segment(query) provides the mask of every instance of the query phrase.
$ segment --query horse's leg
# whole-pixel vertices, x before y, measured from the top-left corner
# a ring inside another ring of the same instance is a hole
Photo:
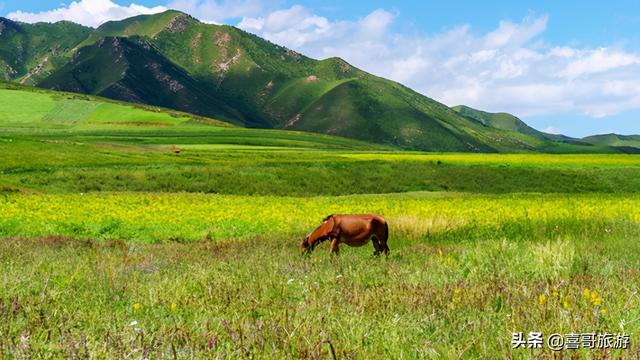
[[[388,238],[388,225],[385,221],[384,228],[384,232],[383,237],[381,242],[382,242],[384,249],[385,256],[388,256],[390,252],[390,250],[387,244]]]
[[[331,240],[331,246],[330,250],[332,254],[337,255],[339,254],[339,240],[338,238],[334,238],[332,239]]]
[[[375,250],[374,252],[374,256],[379,256],[380,253],[383,249],[381,242],[379,240],[376,235],[372,235],[371,240]]]
[[[383,244],[384,250],[383,248],[383,252],[384,252],[386,256],[388,256],[390,252],[390,250],[386,242],[386,240]]]
[[[390,251],[390,250],[387,244],[388,236],[388,226],[386,222],[377,228],[375,237],[379,237],[379,243],[380,249],[384,252],[387,257]]]

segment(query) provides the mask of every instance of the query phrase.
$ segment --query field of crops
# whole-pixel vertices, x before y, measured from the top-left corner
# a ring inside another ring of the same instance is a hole
[[[550,349],[512,349],[512,333],[626,333],[631,336],[628,350],[566,350],[565,357],[626,358],[640,351],[640,158],[631,155],[415,154],[348,140],[301,133],[215,127],[159,113],[166,126],[106,125],[114,115],[100,115],[98,107],[65,124],[55,121],[55,103],[32,108],[19,122],[0,123],[0,358],[553,358]],[[339,257],[331,257],[325,243],[310,256],[301,257],[297,247],[303,237],[328,214],[376,212],[386,217],[390,227],[390,257],[373,257],[373,247],[343,248]],[[106,116],[100,124],[88,120],[91,116]]]

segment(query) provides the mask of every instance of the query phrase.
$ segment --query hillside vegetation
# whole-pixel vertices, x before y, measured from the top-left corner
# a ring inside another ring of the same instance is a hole
[[[473,155],[406,153],[396,149],[338,137],[293,131],[248,129],[211,119],[156,107],[128,104],[90,96],[40,90],[7,84],[0,91],[0,150],[2,154],[0,190],[18,192],[46,191],[51,192],[129,191],[198,192],[229,194],[314,196],[417,191],[467,191],[484,193],[535,192],[637,192],[640,187],[640,169],[636,157],[626,155],[565,155],[557,158],[552,155]],[[25,154],[31,159],[25,163]]]
[[[583,141],[594,145],[615,147],[619,149],[624,150],[635,153],[640,153],[640,135],[628,135],[608,134],[599,135],[589,136],[582,139]]]
[[[469,152],[626,152],[624,148],[615,148],[574,141],[569,138],[546,136],[509,115],[488,117],[470,108],[452,109],[399,84],[367,73],[338,58],[315,60],[233,27],[205,24],[179,11],[168,11],[160,14],[140,16],[106,23],[95,30],[65,22],[53,24],[24,24],[0,18],[0,38],[7,50],[0,52],[0,73],[7,79],[48,88],[102,96],[114,99],[169,108],[227,121],[241,126],[306,131],[339,136],[406,149]],[[43,30],[51,35],[42,40]]]

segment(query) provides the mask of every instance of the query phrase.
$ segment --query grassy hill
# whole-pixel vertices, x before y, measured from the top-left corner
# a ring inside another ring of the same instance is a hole
[[[541,132],[532,128],[515,116],[507,113],[491,113],[471,108],[471,107],[460,105],[451,108],[461,115],[470,119],[475,120],[485,126],[493,128],[517,132],[533,136],[540,139],[547,139],[547,134]]]
[[[121,102],[93,96],[39,89],[8,83],[0,82],[0,127],[6,136],[28,139],[38,139],[44,141],[85,142],[96,143],[100,142],[143,143],[168,145],[185,144],[231,145],[296,147],[332,149],[359,149],[382,150],[389,148],[339,137],[301,132],[241,128],[225,122],[209,118],[159,107]]]
[[[497,129],[505,131],[509,133],[531,149],[535,149],[538,151],[550,153],[586,153],[590,152],[597,153],[620,152],[627,152],[622,149],[612,147],[608,144],[585,141],[558,134],[550,134],[539,131],[529,126],[524,122],[512,114],[504,113],[491,113],[471,108],[463,105],[452,107],[452,109],[468,119],[476,122],[487,128]]]
[[[540,151],[577,152],[610,151],[608,147],[556,145],[519,121],[511,120],[511,125],[498,126],[490,120],[473,118],[468,109],[461,113],[394,82],[374,76],[358,69],[338,58],[317,61],[233,27],[205,24],[179,11],[168,11],[160,14],[139,16],[106,23],[95,30],[67,23],[29,25],[2,19],[5,29],[0,35],[4,44],[23,42],[35,45],[39,30],[51,33],[50,43],[39,43],[38,49],[48,49],[52,53],[46,67],[38,66],[46,56],[41,50],[16,52],[16,46],[9,46],[0,54],[1,70],[7,79],[32,83],[48,88],[102,96],[120,100],[164,107],[220,119],[242,126],[306,131],[340,136],[409,149],[471,152],[521,152]]]
[[[55,73],[40,83],[42,87],[97,95],[119,100],[167,107],[205,116],[227,119],[237,118],[242,115],[208,93],[207,84],[193,78],[182,69],[169,61],[155,50],[149,43],[139,38],[122,38],[106,37],[91,45],[80,48],[69,62]]]
[[[297,130],[334,135],[406,149],[459,152],[618,152],[622,149],[579,142],[541,133],[510,114],[491,114],[466,107],[450,108],[399,84],[367,73],[338,58],[315,60],[231,26],[205,24],[186,14],[172,10],[158,14],[138,16],[123,20],[107,22],[95,30],[66,22],[31,25],[0,19],[3,29],[0,34],[4,48],[0,49],[0,72],[6,79],[33,84],[46,88],[96,95],[124,101],[164,107],[215,118],[246,127]],[[44,42],[42,32],[50,34]]]
[[[50,191],[59,192],[124,191],[199,192],[246,195],[293,195],[297,196],[340,195],[359,193],[391,193],[413,191],[454,191],[492,193],[515,192],[604,192],[635,191],[639,190],[637,159],[624,155],[566,155],[514,154],[476,155],[400,152],[395,148],[340,137],[289,130],[243,128],[208,118],[158,107],[120,102],[99,97],[31,88],[10,83],[0,84],[0,153],[2,153],[0,191],[16,192]]]
[[[68,62],[68,53],[93,31],[93,29],[69,22],[64,21],[53,24],[45,23],[31,24],[19,23],[0,17],[0,78],[16,81],[27,84],[35,84]]]
[[[3,126],[22,125],[81,125],[100,124],[123,125],[172,126],[179,124],[194,123],[208,124],[219,127],[231,127],[232,125],[219,121],[171,110],[142,105],[121,103],[116,101],[91,96],[37,89],[5,83],[0,83],[0,122]]]
[[[640,135],[622,135],[616,134],[610,133],[612,134],[595,135],[586,137],[581,139],[583,141],[592,144],[602,146],[608,146],[617,148],[621,150],[621,151],[637,153],[640,152]]]

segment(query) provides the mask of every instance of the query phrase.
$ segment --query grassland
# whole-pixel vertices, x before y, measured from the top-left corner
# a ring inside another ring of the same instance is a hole
[[[0,358],[331,358],[334,351],[337,358],[553,358],[551,351],[511,349],[512,331],[631,333],[630,350],[568,351],[562,355],[584,358],[624,358],[640,350],[640,303],[636,293],[640,282],[640,158],[631,155],[453,154],[408,152],[346,139],[296,132],[245,129],[182,113],[65,94],[0,89],[0,98],[11,96],[12,103],[0,102]],[[343,249],[339,257],[330,257],[325,244],[309,257],[300,257],[296,245],[327,213],[377,212],[389,219],[391,256],[376,259],[370,246]]]
[[[632,352],[636,349],[639,313],[636,292],[640,227],[636,221],[640,215],[637,198],[602,196],[435,196],[412,194],[390,196],[307,199],[260,198],[199,195],[75,195],[9,196],[4,202],[11,210],[3,215],[2,228],[12,229],[4,219],[13,219],[20,236],[8,236],[0,245],[0,261],[3,266],[0,331],[4,334],[0,350],[20,356],[92,357],[252,357],[269,358],[330,357],[330,345],[340,357],[375,358],[466,357],[552,356],[549,352],[513,350],[509,343],[511,331],[573,332],[624,331],[632,334]],[[296,245],[316,215],[332,210],[347,211],[376,210],[388,215],[392,230],[392,255],[387,259],[373,257],[371,247],[350,249],[331,259],[322,246],[308,259],[298,256]],[[590,356],[612,357],[626,353],[601,351]]]

